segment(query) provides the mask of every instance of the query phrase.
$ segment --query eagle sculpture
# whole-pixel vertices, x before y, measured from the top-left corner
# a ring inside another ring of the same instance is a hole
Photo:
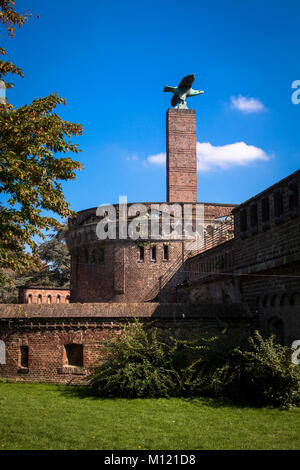
[[[171,105],[176,108],[187,109],[185,98],[199,95],[205,92],[201,90],[193,90],[192,85],[195,79],[195,75],[191,74],[183,78],[177,87],[166,86],[163,91],[166,92],[172,92],[174,95],[171,100]]]

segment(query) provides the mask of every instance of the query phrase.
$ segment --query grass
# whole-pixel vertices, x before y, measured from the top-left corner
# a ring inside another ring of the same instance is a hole
[[[204,398],[198,399],[99,399],[88,395],[84,388],[46,384],[0,383],[0,449],[21,450],[72,450],[98,449],[107,450],[188,450],[245,449],[281,450],[300,449],[300,408],[285,411],[269,408],[257,408],[225,401]]]

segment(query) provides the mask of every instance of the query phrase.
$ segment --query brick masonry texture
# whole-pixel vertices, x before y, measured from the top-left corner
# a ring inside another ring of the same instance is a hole
[[[168,109],[167,114],[167,202],[197,202],[197,166],[196,143],[196,114],[195,110],[186,109]]]
[[[12,380],[25,381],[44,381],[58,383],[79,384],[87,382],[92,367],[103,359],[103,342],[111,335],[117,335],[120,331],[120,323],[138,318],[144,322],[157,320],[154,324],[160,329],[177,335],[181,330],[200,331],[204,326],[211,329],[212,333],[219,329],[217,317],[237,327],[249,327],[249,319],[240,305],[218,307],[213,305],[200,307],[186,304],[161,304],[157,303],[129,304],[118,303],[98,304],[40,305],[5,305],[0,308],[0,340],[4,342],[5,348],[5,364],[0,364],[0,377]],[[21,351],[23,347],[28,348],[28,364],[21,364]],[[73,347],[75,351],[74,355],[69,354]]]
[[[211,297],[212,293],[216,299],[224,298],[224,292],[234,302],[242,301],[248,311],[252,314],[254,323],[267,334],[276,333],[286,345],[291,345],[292,341],[300,339],[300,216],[300,170],[292,174],[237,207],[233,209],[234,221],[234,239],[187,260],[186,265],[190,287],[190,295],[195,295],[196,286],[198,286],[198,295]]]
[[[168,256],[166,260],[164,250],[165,240],[152,240],[144,245],[144,260],[140,259],[139,243],[129,240],[114,240],[100,241],[96,234],[96,226],[100,219],[96,215],[96,207],[80,212],[73,221],[67,236],[67,241],[71,256],[71,302],[142,302],[157,299],[170,302],[174,300],[176,285],[184,281],[185,277],[183,266],[188,254],[185,242],[176,240],[167,241]],[[227,216],[236,205],[204,203],[204,223],[205,227],[215,223],[218,218]],[[156,259],[152,260],[152,246],[156,246]],[[149,211],[151,203],[143,203]],[[102,250],[102,258],[99,256]]]
[[[39,287],[35,286],[23,286],[18,288],[19,292],[18,298],[20,304],[29,303],[63,303],[61,304],[69,303],[70,299],[70,290],[68,289],[51,288],[43,286]]]

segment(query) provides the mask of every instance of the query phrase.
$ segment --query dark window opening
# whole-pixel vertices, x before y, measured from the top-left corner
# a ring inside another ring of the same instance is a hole
[[[268,197],[264,197],[263,199],[262,197],[262,222],[264,223],[268,223],[270,219],[270,212],[269,203],[269,199]]]
[[[139,257],[140,261],[144,261],[144,247],[140,246],[139,249]]]
[[[31,304],[32,302],[32,294],[29,294],[28,297],[28,304]]]
[[[83,345],[81,344],[66,344],[65,346],[66,360],[66,365],[71,366],[75,366],[82,367],[83,365]]]
[[[42,296],[40,293],[37,298],[37,301],[40,305],[42,302]]]
[[[257,203],[255,203],[250,206],[250,224],[252,229],[257,229],[258,223],[258,216],[257,207]]]
[[[56,302],[58,304],[62,303],[61,302],[61,296],[59,295],[57,295]]]
[[[168,260],[169,258],[169,251],[168,247],[169,249],[168,245],[164,245],[163,248],[163,258],[164,260]]]
[[[152,261],[156,261],[156,246],[152,246],[151,249],[151,259]]]
[[[67,295],[66,298],[66,303],[70,303],[70,295]]]
[[[47,298],[47,303],[50,304],[52,303],[52,299],[51,295],[48,295]]]
[[[29,352],[29,347],[27,346],[21,346],[20,349],[20,363],[21,367],[28,368],[29,360],[28,362]]]
[[[296,180],[293,180],[289,182],[288,187],[288,193],[289,209],[290,211],[294,211],[298,208],[299,204],[298,189]]]
[[[283,195],[281,189],[277,189],[279,190],[274,191],[274,212],[275,220],[281,218],[283,214]]]
[[[241,208],[240,211],[240,230],[242,233],[247,231],[247,213],[246,208]]]

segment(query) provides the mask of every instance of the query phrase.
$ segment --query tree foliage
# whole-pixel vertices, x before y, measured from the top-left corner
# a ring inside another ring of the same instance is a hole
[[[25,247],[29,246],[35,256],[37,245],[34,237],[38,235],[44,237],[43,231],[52,228],[58,228],[60,225],[54,217],[48,215],[49,211],[63,218],[72,215],[69,204],[64,198],[61,181],[75,180],[76,170],[82,169],[82,165],[65,154],[72,152],[76,154],[80,151],[77,144],[73,144],[70,139],[74,136],[82,135],[83,129],[81,125],[62,120],[54,111],[57,106],[66,103],[65,99],[52,92],[49,96],[33,100],[31,104],[15,109],[7,102],[0,104],[0,191],[2,198],[0,205],[0,282],[6,279],[8,270],[20,270],[32,264],[32,256],[25,252]],[[0,22],[7,30],[9,35],[13,37],[16,26],[21,26],[28,20],[28,15],[17,14],[14,9],[15,2],[11,0],[0,0]],[[8,89],[13,84],[6,82],[6,76],[13,73],[23,76],[23,72],[11,62],[0,61],[0,80],[4,81]],[[1,47],[0,51],[4,56],[7,52]]]
[[[21,272],[10,270],[5,272],[6,276],[10,278],[10,282],[3,283],[0,287],[0,303],[18,303],[18,287],[27,285],[32,286],[59,287],[68,288],[70,281],[70,255],[64,237],[66,226],[62,226],[57,232],[47,236],[47,240],[39,244],[37,248],[37,255],[32,256],[30,266],[24,268]]]

